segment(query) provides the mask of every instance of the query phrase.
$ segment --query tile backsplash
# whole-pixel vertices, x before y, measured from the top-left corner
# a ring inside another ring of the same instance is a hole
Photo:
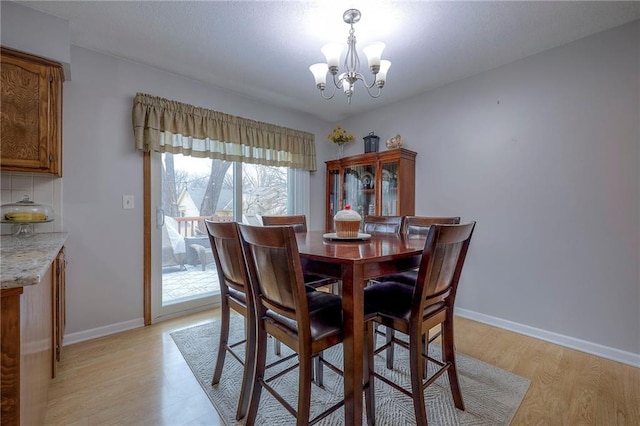
[[[34,224],[34,231],[37,233],[50,232],[61,232],[63,229],[62,210],[62,178],[52,175],[15,172],[0,172],[0,204],[6,204],[21,201],[25,195],[29,196],[29,199],[39,204],[45,204],[53,207],[54,217],[54,221],[50,223]],[[1,234],[11,234],[12,224],[1,224],[0,231]]]

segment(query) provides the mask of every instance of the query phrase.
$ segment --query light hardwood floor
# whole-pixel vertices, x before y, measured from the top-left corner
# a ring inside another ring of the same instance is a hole
[[[170,337],[170,332],[208,321],[219,314],[218,309],[83,343],[64,347],[57,378],[50,385],[46,425],[217,425],[222,423]],[[562,425],[640,425],[640,369],[618,363],[461,318],[456,318],[456,347],[458,351],[530,379],[532,384],[511,424]]]

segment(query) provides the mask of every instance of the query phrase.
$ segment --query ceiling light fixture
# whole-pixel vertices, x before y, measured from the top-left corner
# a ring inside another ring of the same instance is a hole
[[[317,63],[309,67],[315,79],[316,86],[320,91],[322,98],[327,99],[332,99],[337,88],[343,90],[350,105],[356,83],[359,79],[363,83],[371,97],[375,98],[379,97],[386,80],[386,74],[392,62],[380,58],[385,45],[381,42],[375,42],[363,48],[363,52],[367,57],[370,70],[374,77],[371,83],[367,83],[365,76],[359,72],[360,62],[356,49],[356,38],[354,34],[354,24],[360,20],[362,14],[356,9],[349,9],[344,12],[343,17],[344,22],[350,25],[349,35],[347,41],[347,52],[344,62],[344,67],[346,71],[338,75],[339,69],[338,65],[344,45],[340,43],[330,43],[322,47],[321,51],[325,56],[328,63]],[[332,74],[334,86],[331,95],[325,96],[327,70]],[[377,92],[370,91],[375,85]]]

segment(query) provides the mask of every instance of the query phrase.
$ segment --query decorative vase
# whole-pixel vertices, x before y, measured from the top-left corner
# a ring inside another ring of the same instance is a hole
[[[403,146],[403,142],[402,138],[399,134],[391,138],[386,141],[386,145],[388,149],[394,149],[399,148]]]
[[[343,157],[344,147],[344,143],[337,143],[338,147],[338,157],[339,159]]]

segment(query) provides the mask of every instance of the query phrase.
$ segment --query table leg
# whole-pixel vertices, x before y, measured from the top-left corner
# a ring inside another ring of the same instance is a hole
[[[342,265],[342,284],[344,335],[343,349],[344,353],[344,384],[345,406],[345,425],[362,425],[363,409],[362,399],[363,389],[363,373],[364,321],[363,290],[364,284],[362,264]]]

